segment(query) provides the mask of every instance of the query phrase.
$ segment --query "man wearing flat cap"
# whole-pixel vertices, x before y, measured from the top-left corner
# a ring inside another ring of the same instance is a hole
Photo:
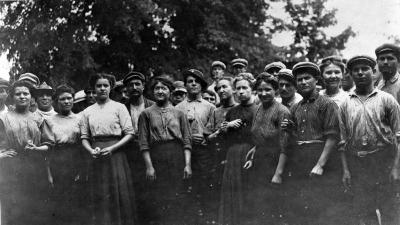
[[[301,95],[297,93],[296,86],[296,82],[291,70],[289,69],[284,69],[280,70],[277,77],[278,77],[279,89],[279,93],[282,100],[282,104],[286,106],[289,110],[292,106],[302,100],[302,96]]]
[[[127,74],[123,79],[123,85],[127,88],[128,100],[125,104],[131,117],[132,122],[134,130],[134,138],[129,143],[127,147],[128,151],[126,153],[127,157],[132,173],[132,177],[134,184],[139,221],[144,222],[146,219],[145,215],[149,215],[148,214],[145,202],[145,196],[144,198],[146,192],[145,187],[142,181],[145,177],[145,170],[146,170],[143,158],[139,147],[138,138],[138,122],[140,114],[144,111],[145,108],[152,106],[154,102],[144,97],[143,94],[146,80],[144,75],[141,73],[136,71],[132,71]]]
[[[57,114],[54,109],[53,106],[53,100],[52,98],[54,94],[54,90],[45,82],[43,82],[38,88],[33,90],[33,94],[37,101],[37,104],[38,108],[36,112],[42,116],[46,118],[48,118],[56,114]]]
[[[202,98],[202,90],[207,89],[207,83],[205,80],[202,72],[196,69],[190,69],[183,72],[185,86],[188,93],[187,98],[176,106],[176,108],[184,112],[187,116],[190,125],[192,137],[192,158],[193,180],[193,189],[200,202],[200,206],[203,211],[207,208],[204,204],[210,200],[206,198],[210,196],[210,188],[213,187],[212,180],[214,165],[214,152],[212,152],[208,144],[208,137],[212,132],[212,118],[215,108],[215,106]]]
[[[343,176],[342,180],[345,187],[353,193],[352,207],[355,214],[349,224],[399,224],[398,217],[398,204],[395,204],[395,196],[396,194],[394,182],[399,180],[399,167],[400,149],[398,143],[400,139],[400,107],[395,98],[391,95],[374,87],[372,77],[375,70],[375,60],[369,56],[362,55],[351,58],[347,63],[347,67],[354,80],[356,86],[355,91],[350,93],[350,97],[341,104],[339,110],[339,119],[341,136],[339,144],[339,151],[341,155],[343,171]]]
[[[286,69],[286,67],[283,63],[278,61],[279,62],[273,62],[266,65],[264,69],[264,72],[266,72],[275,76],[276,77],[277,77],[280,70],[285,69]]]
[[[293,212],[296,212],[296,220],[301,224],[321,224],[321,219],[325,218],[327,210],[332,203],[332,199],[326,193],[332,193],[332,189],[338,189],[333,185],[335,182],[335,173],[339,172],[340,164],[332,160],[328,161],[336,146],[339,135],[339,128],[337,112],[338,108],[334,102],[325,96],[319,95],[316,88],[318,79],[320,78],[320,69],[316,64],[309,62],[300,62],[295,65],[292,72],[296,82],[299,94],[304,98],[301,101],[291,107],[292,122],[286,119],[281,123],[284,129],[288,123],[295,137],[295,142],[291,156],[292,164],[290,170],[291,176],[287,181],[293,201]]]
[[[243,73],[247,71],[248,61],[246,59],[240,58],[236,58],[231,61],[232,71],[234,77],[238,76],[238,74]]]
[[[183,81],[176,81],[172,83],[174,84],[173,85],[174,89],[172,92],[171,99],[172,104],[175,106],[181,102],[186,99],[187,95],[187,91],[186,89]]]
[[[217,81],[223,77],[225,73],[226,67],[226,66],[223,62],[219,61],[213,61],[211,65],[211,79],[213,80],[212,84],[206,89],[208,90],[214,93],[215,93],[216,99],[216,104],[219,105],[220,101],[220,99],[218,95],[215,91],[215,88]]]
[[[8,109],[5,103],[6,103],[7,97],[8,97],[7,92],[9,86],[9,82],[6,80],[2,78],[0,78],[0,115],[4,114],[9,111],[8,110]]]
[[[383,79],[380,80],[377,87],[381,90],[391,94],[396,98],[399,103],[400,101],[400,75],[398,71],[398,68],[400,60],[400,48],[393,44],[383,44],[376,49],[375,52],[377,58],[377,62],[379,70],[382,75]]]

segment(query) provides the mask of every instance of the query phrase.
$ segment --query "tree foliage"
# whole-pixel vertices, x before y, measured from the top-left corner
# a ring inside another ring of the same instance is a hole
[[[337,9],[332,9],[328,10],[326,7],[327,0],[303,0],[300,4],[295,4],[290,0],[283,0],[285,3],[285,11],[290,15],[291,20],[283,24],[284,29],[291,31],[293,31],[294,37],[292,44],[286,48],[284,48],[280,56],[288,61],[302,61],[306,60],[315,62],[320,58],[335,54],[339,54],[339,52],[345,48],[345,44],[349,38],[355,36],[355,34],[350,26],[348,27],[337,36],[329,37],[323,30],[338,23],[335,16]]]
[[[281,50],[271,44],[272,33],[286,29],[295,30],[297,39],[289,48],[293,53],[300,52],[312,59],[322,52],[335,48],[343,49],[344,45],[348,38],[346,34],[326,40],[317,35],[323,34],[321,29],[335,23],[333,13],[321,17],[325,1],[318,4],[309,2],[304,5],[295,5],[288,1],[286,9],[293,18],[293,24],[285,23],[278,18],[273,18],[268,14],[269,4],[263,0],[134,0],[105,0],[101,1],[89,0],[27,0],[14,2],[1,2],[0,7],[4,16],[3,23],[0,27],[0,52],[8,52],[8,59],[14,62],[10,74],[11,79],[23,72],[31,72],[54,85],[61,83],[69,83],[75,87],[81,88],[85,85],[89,74],[98,71],[113,73],[119,80],[132,69],[138,70],[149,76],[153,74],[166,73],[178,76],[183,69],[190,67],[198,68],[208,75],[210,62],[214,60],[221,60],[227,63],[235,57],[242,57],[250,60],[249,70],[258,74],[265,65],[278,57]],[[299,49],[299,43],[307,41],[307,48]],[[303,22],[302,18],[312,16],[316,18]],[[267,20],[273,25],[265,28]],[[351,28],[347,34],[352,34]]]

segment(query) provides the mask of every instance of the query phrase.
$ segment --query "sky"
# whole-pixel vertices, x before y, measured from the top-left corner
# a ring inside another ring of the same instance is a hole
[[[400,0],[328,0],[327,5],[328,9],[337,8],[336,17],[338,22],[336,26],[331,27],[326,30],[326,34],[333,36],[340,34],[347,26],[351,26],[356,34],[355,38],[351,38],[346,44],[346,48],[342,51],[343,57],[348,58],[358,54],[365,54],[373,56],[375,48],[384,43],[394,41],[389,38],[394,36],[400,38]],[[293,39],[292,35],[288,33],[282,33],[275,36],[272,41],[274,45],[283,46],[288,45]],[[0,56],[0,77],[8,80],[9,76],[8,73],[10,69],[11,65],[4,54]],[[270,12],[281,17],[286,17],[281,3],[273,3]],[[302,0],[293,0],[295,3]]]

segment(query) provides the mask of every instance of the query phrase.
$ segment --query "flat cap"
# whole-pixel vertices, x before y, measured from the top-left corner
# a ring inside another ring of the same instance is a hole
[[[265,72],[269,72],[267,71],[273,68],[286,69],[286,67],[283,63],[278,61],[279,62],[273,62],[266,65],[264,69]]]
[[[378,57],[378,55],[387,52],[385,53],[389,52],[394,53],[397,58],[399,58],[400,54],[400,49],[397,45],[389,43],[385,43],[377,48],[375,50],[376,57]]]
[[[347,63],[347,69],[351,70],[349,69],[353,68],[351,67],[358,63],[364,63],[368,65],[373,68],[375,67],[376,63],[375,59],[369,56],[365,55],[358,55],[349,59]]]
[[[0,78],[0,88],[8,88],[9,86],[9,81],[6,80],[2,78]]]
[[[54,91],[52,87],[50,86],[45,82],[43,82],[40,86],[33,90],[33,92],[35,96],[39,96],[43,94],[47,94],[52,95],[54,94]]]
[[[257,79],[261,77],[268,77],[275,76],[269,73],[264,71],[264,72],[261,73],[256,76],[256,80]]]
[[[203,90],[205,90],[206,89],[208,85],[205,79],[204,80],[204,76],[202,72],[196,69],[190,69],[185,71],[184,70],[183,74],[185,82],[186,84],[186,79],[188,76],[192,76],[198,78],[201,84]]]
[[[33,85],[37,87],[40,83],[40,82],[39,78],[35,75],[31,73],[23,73],[25,74],[21,74],[18,80],[19,81],[25,80],[33,83]]]
[[[226,66],[223,62],[219,61],[214,61],[213,63],[212,61],[211,68],[212,68],[216,66],[220,66],[224,71],[226,68]]]
[[[248,65],[248,61],[246,59],[240,58],[235,58],[237,59],[233,59],[231,62],[231,64],[234,68],[236,66],[240,66],[247,67]]]
[[[280,79],[284,79],[288,80],[293,83],[295,83],[295,77],[293,75],[292,70],[288,69],[281,69],[278,74],[278,80]]]
[[[143,82],[145,81],[145,77],[142,73],[134,71],[130,72],[123,78],[123,84],[125,85],[130,82],[130,81],[134,79],[138,79],[142,81]]]
[[[176,92],[180,91],[186,93],[187,93],[187,91],[184,85],[184,82],[182,81],[177,81],[173,82],[174,91],[172,92]]]
[[[315,63],[309,62],[299,62],[293,66],[292,73],[295,78],[300,72],[306,71],[311,73],[314,77],[319,78],[321,73],[319,67]]]

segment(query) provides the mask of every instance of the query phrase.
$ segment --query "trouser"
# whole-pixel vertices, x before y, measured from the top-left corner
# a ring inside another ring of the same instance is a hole
[[[354,211],[354,215],[352,218],[356,224],[361,222],[368,225],[371,224],[378,224],[378,214],[380,214],[381,220],[383,225],[399,224],[398,216],[400,215],[399,206],[399,192],[398,185],[390,182],[389,177],[393,165],[395,148],[394,150],[392,146],[383,148],[373,154],[369,154],[364,157],[360,157],[354,154],[348,154],[347,159],[352,180],[351,185],[351,190],[354,196],[352,204]]]

